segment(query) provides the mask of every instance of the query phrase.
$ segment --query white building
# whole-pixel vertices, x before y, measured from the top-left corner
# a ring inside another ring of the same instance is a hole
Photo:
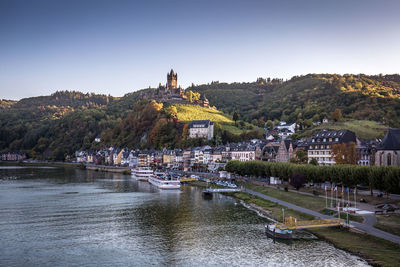
[[[297,125],[296,123],[288,124],[285,122],[280,122],[280,125],[279,125],[275,127],[277,130],[281,130],[286,129],[293,133],[297,132],[296,131]]]
[[[190,123],[189,128],[189,138],[205,138],[209,140],[213,138],[214,130],[214,123],[209,120],[195,120]]]
[[[256,156],[256,151],[252,149],[243,148],[245,149],[240,148],[238,149],[232,150],[231,153],[232,160],[235,160],[242,161],[242,162],[255,160]]]

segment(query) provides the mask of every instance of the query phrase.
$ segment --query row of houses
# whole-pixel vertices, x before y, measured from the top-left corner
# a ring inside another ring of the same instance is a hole
[[[25,160],[27,157],[26,153],[18,151],[12,151],[8,152],[0,153],[0,160],[3,161],[18,161]]]
[[[277,142],[269,142],[264,148],[262,152],[263,156],[262,160],[277,162],[287,162],[295,157],[296,151],[301,150],[307,153],[309,163],[313,158],[317,161],[319,165],[332,165],[336,164],[332,150],[334,145],[341,144],[347,144],[352,142],[356,144],[356,160],[358,165],[366,165],[389,166],[391,165],[400,166],[400,129],[389,129],[383,140],[361,140],[357,138],[354,132],[347,130],[322,130],[317,132],[307,139],[297,140],[291,140],[287,138]]]
[[[224,145],[215,147],[206,146],[184,149],[186,150],[176,149],[170,150],[166,149],[162,150],[131,150],[127,148],[118,148],[110,147],[99,151],[81,150],[75,152],[76,162],[80,163],[114,165],[136,167],[154,166],[159,167],[163,167],[172,169],[191,170],[197,169],[202,170],[216,171],[219,167],[223,168],[228,161],[233,160],[247,161],[252,160],[261,160],[262,147],[268,142],[263,140],[254,139],[254,140],[243,142]]]
[[[400,166],[400,129],[390,129],[383,140],[359,140],[356,136],[354,132],[347,130],[323,130],[315,133],[310,138],[299,140],[292,140],[288,138],[283,138],[277,141],[262,140],[256,139],[243,142],[223,145],[215,147],[205,146],[185,149],[163,150],[132,150],[125,148],[121,149],[112,147],[97,151],[77,151],[75,155],[77,162],[100,164],[128,166],[132,167],[157,166],[173,169],[190,170],[203,170],[216,171],[219,167],[223,168],[228,161],[233,160],[246,161],[259,160],[275,162],[290,162],[295,157],[297,150],[303,150],[308,157],[309,163],[313,158],[317,161],[319,165],[332,165],[336,164],[332,150],[334,145],[353,142],[356,144],[357,164],[362,165],[395,165]]]

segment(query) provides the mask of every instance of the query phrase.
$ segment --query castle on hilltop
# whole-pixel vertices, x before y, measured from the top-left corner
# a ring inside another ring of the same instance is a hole
[[[158,89],[157,87],[154,97],[159,99],[160,100],[171,100],[182,101],[188,99],[185,95],[184,90],[179,86],[178,88],[177,78],[178,80],[178,74],[173,71],[173,69],[171,69],[171,70],[167,75],[167,83],[164,87],[160,82]]]
[[[172,69],[167,75],[167,82],[165,86],[160,83],[157,89],[153,90],[146,95],[145,98],[157,101],[158,102],[162,102],[180,104],[189,104],[198,105],[209,108],[209,102],[207,98],[203,95],[201,99],[196,100],[191,103],[188,98],[185,94],[185,92],[178,84],[178,74]]]

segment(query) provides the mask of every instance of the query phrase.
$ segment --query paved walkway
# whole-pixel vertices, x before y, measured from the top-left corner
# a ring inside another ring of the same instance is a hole
[[[372,216],[364,216],[367,217],[364,223],[360,223],[352,221],[349,222],[351,226],[368,234],[390,241],[395,243],[400,244],[400,236],[394,235],[380,230],[373,227],[376,221],[375,217],[371,215]],[[319,218],[326,219],[335,219],[336,217],[331,216],[322,214],[318,212],[305,208],[295,205],[291,203],[274,198],[255,191],[249,189],[243,188],[243,191],[248,193],[279,204],[287,207],[291,209],[299,211]]]

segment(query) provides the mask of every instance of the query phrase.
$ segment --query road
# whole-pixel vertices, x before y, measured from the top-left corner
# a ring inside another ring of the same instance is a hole
[[[353,222],[355,221],[350,221],[350,225],[355,228],[373,236],[375,236],[395,243],[400,244],[400,236],[394,235],[380,230],[373,227],[376,221],[375,217],[372,215],[367,215],[369,216],[364,216],[365,220],[363,223]],[[299,211],[304,213],[309,214],[318,218],[327,219],[335,219],[336,217],[325,215],[309,209],[295,205],[291,203],[274,198],[252,190],[244,188],[243,191],[248,193],[262,198],[279,204],[287,207],[291,209]]]

